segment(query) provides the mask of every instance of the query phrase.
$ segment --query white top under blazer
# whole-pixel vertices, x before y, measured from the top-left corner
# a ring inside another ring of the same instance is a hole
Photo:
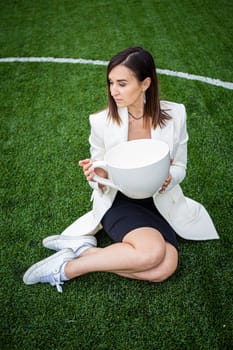
[[[165,142],[169,145],[171,159],[173,159],[170,169],[170,173],[172,177],[172,181],[163,193],[158,193],[153,196],[154,203],[162,215],[174,229],[178,235],[185,239],[194,240],[200,240],[219,239],[218,234],[210,217],[203,205],[189,198],[185,197],[179,184],[181,183],[184,178],[186,173],[187,155],[187,146],[188,136],[186,128],[186,111],[184,105],[166,101],[161,101],[161,108],[167,111],[172,118],[166,122],[166,126],[161,128],[151,129],[151,139],[160,140]],[[122,123],[119,125],[108,117],[108,111],[107,109],[90,116],[91,133],[89,138],[91,159],[96,160],[104,160],[105,154],[109,149],[120,143],[128,140],[128,110],[126,106],[118,109]],[[111,206],[116,195],[117,191],[107,186],[104,191],[99,189],[97,183],[90,182],[90,186],[93,188],[92,199],[93,203],[92,210],[85,214],[79,218],[62,232],[63,235],[73,236],[80,235],[94,234],[99,231],[102,227],[100,223],[102,218],[106,212]]]

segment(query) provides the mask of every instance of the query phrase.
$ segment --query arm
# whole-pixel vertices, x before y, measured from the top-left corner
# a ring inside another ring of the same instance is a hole
[[[186,124],[186,111],[184,105],[180,105],[180,109],[175,118],[174,123],[174,148],[173,159],[171,160],[170,173],[170,182],[168,179],[164,182],[167,182],[162,189],[168,191],[176,185],[182,182],[185,177],[186,173],[187,159],[187,148],[188,136]]]
[[[90,186],[94,189],[103,189],[104,186],[96,183],[93,179],[94,173],[92,166],[92,160],[103,160],[105,152],[104,141],[104,125],[102,116],[91,115],[89,119],[90,121],[91,130],[89,139],[91,159],[86,159],[79,161],[79,165],[83,167],[83,171]],[[102,177],[107,177],[107,173],[102,169],[95,169],[96,174]]]

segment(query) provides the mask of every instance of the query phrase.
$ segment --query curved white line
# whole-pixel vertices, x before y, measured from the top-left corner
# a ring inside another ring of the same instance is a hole
[[[108,61],[97,60],[85,59],[64,58],[44,57],[7,57],[5,58],[0,58],[0,62],[9,62],[7,63],[16,62],[41,62],[62,63],[81,64],[102,65],[107,66]],[[208,77],[181,72],[163,69],[157,69],[158,74],[173,76],[186,79],[200,81],[209,84],[224,87],[222,88],[233,90],[233,82],[228,82],[222,81],[218,79],[213,79]]]

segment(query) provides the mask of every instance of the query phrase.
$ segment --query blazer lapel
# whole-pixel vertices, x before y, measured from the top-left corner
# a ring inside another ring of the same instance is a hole
[[[154,129],[151,130],[151,135],[152,139],[158,140],[167,143],[169,147],[170,153],[171,158],[173,158],[173,152],[174,154],[173,145],[174,138],[173,135],[174,125],[173,120],[169,120],[167,123],[166,127],[160,128],[159,126]]]
[[[127,107],[121,107],[123,108],[118,108],[118,110],[122,123],[120,127],[121,129],[121,134],[122,132],[121,138],[123,142],[128,140],[128,111]]]
[[[107,126],[104,131],[104,139],[106,150],[108,150],[113,147],[120,143],[127,141],[128,137],[128,111],[126,107],[123,107],[118,109],[118,111],[122,122],[119,126],[116,122],[110,121],[107,125]]]

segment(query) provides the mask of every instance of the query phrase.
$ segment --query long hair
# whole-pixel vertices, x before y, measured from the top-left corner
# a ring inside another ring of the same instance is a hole
[[[151,79],[151,83],[149,87],[145,93],[145,97],[144,114],[147,118],[151,118],[152,122],[152,127],[155,128],[159,125],[161,127],[165,126],[167,120],[172,119],[165,111],[161,109],[160,104],[159,94],[158,87],[158,80],[154,60],[152,56],[149,52],[144,49],[140,47],[131,47],[133,48],[128,48],[116,54],[110,61],[107,67],[107,77],[108,95],[108,99],[109,117],[114,120],[119,124],[122,122],[119,115],[117,106],[110,92],[110,88],[109,75],[112,69],[118,65],[123,65],[130,69],[134,74],[138,81],[142,82],[145,78],[149,77]]]

